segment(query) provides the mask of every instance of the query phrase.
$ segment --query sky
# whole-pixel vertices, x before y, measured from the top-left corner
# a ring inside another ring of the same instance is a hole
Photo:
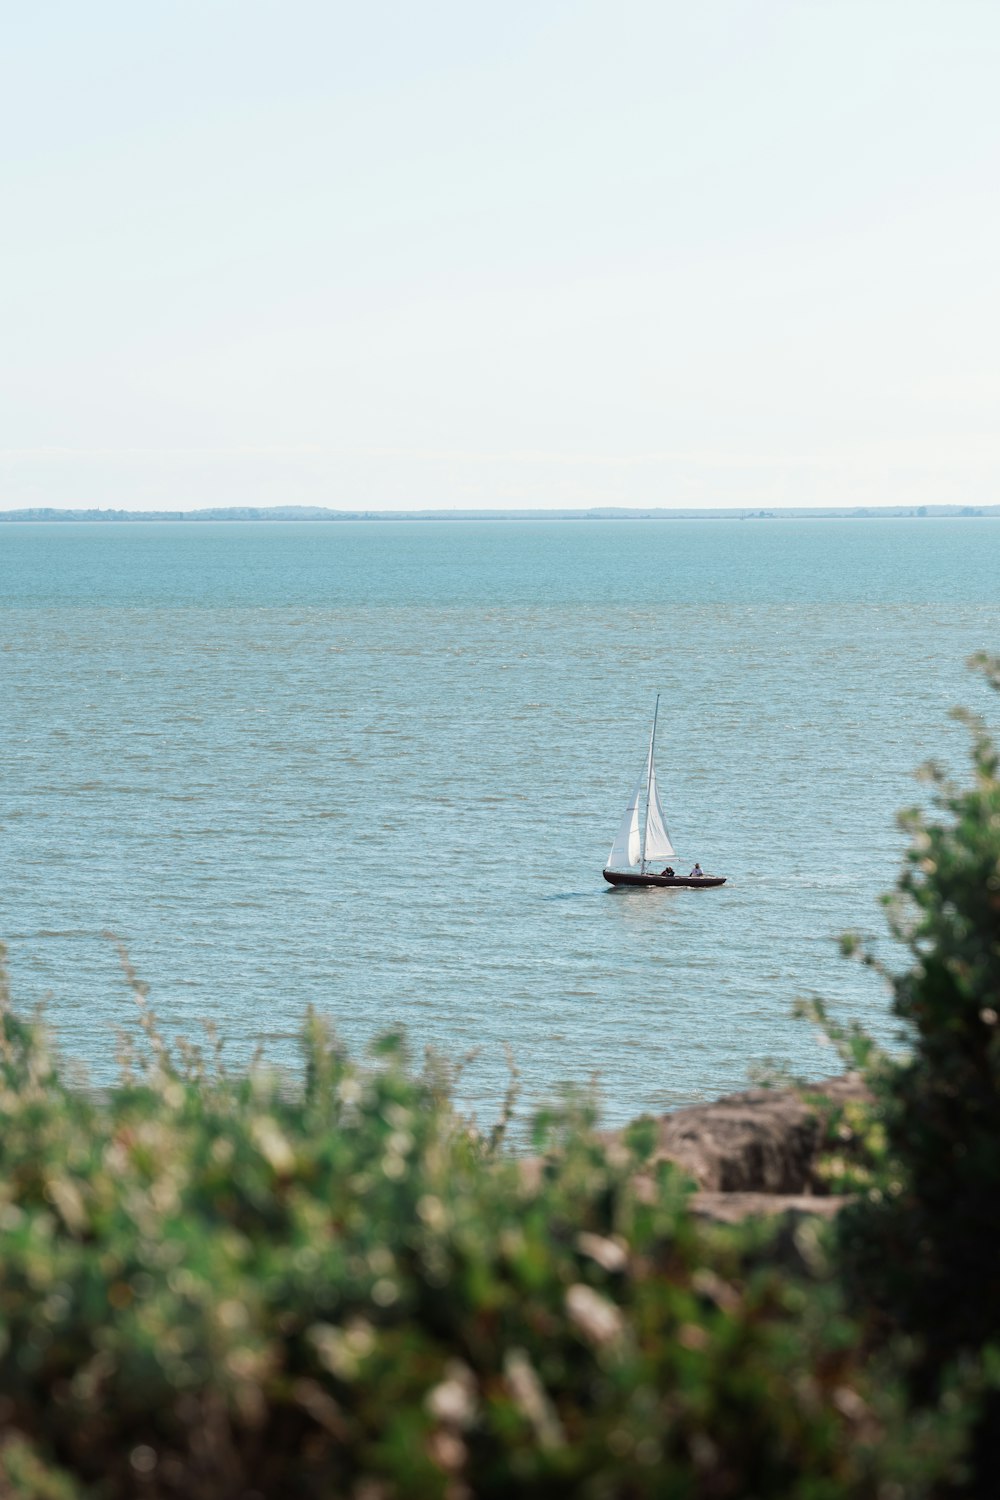
[[[0,506],[160,508],[287,504],[377,510],[622,506],[744,507],[1000,503],[1000,7],[990,0],[419,0],[53,0],[22,6],[7,0],[0,74]]]

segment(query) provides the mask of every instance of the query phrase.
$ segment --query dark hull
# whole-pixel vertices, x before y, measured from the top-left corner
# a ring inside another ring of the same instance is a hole
[[[725,883],[726,877],[705,876],[668,876],[652,873],[641,874],[630,872],[621,872],[604,869],[603,874],[606,881],[615,886],[662,887],[708,888],[721,886]]]

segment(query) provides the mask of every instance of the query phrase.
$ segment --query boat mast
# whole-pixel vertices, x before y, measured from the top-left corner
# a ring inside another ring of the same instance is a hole
[[[648,829],[650,798],[650,791],[653,769],[653,762],[658,711],[660,694],[658,693],[656,699],[653,724],[651,734],[646,781],[646,799],[645,814],[642,831],[641,854],[641,873],[646,874],[646,844]]]

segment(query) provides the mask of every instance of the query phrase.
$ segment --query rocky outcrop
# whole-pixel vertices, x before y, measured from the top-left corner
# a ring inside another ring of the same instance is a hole
[[[829,1196],[816,1168],[831,1112],[851,1101],[865,1101],[871,1096],[859,1074],[849,1074],[812,1084],[808,1089],[754,1089],[724,1097],[712,1103],[685,1108],[660,1118],[653,1161],[666,1159],[676,1163],[699,1185],[690,1202],[693,1212],[723,1222],[736,1222],[750,1216],[768,1214],[833,1216],[848,1199]]]
[[[705,1191],[727,1193],[750,1192],[789,1195],[823,1192],[814,1170],[830,1107],[870,1097],[860,1075],[850,1074],[813,1084],[809,1089],[755,1089],[724,1097],[713,1103],[681,1109],[661,1118],[654,1158],[676,1161]]]
[[[786,1219],[797,1220],[805,1217],[831,1219],[851,1200],[850,1196],[833,1195],[823,1196],[800,1194],[787,1195],[751,1192],[696,1192],[689,1200],[689,1210],[699,1217],[721,1223],[738,1223],[748,1218],[781,1216]]]

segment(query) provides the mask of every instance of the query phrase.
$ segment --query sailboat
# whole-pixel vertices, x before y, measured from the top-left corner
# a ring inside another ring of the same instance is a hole
[[[654,755],[659,702],[658,693],[646,763],[633,791],[603,872],[604,879],[614,886],[673,887],[707,888],[724,885],[726,878],[698,873],[686,876],[662,873],[660,868],[665,861],[668,868],[677,857],[668,833],[657,787]],[[655,873],[649,869],[651,863],[658,867]]]

